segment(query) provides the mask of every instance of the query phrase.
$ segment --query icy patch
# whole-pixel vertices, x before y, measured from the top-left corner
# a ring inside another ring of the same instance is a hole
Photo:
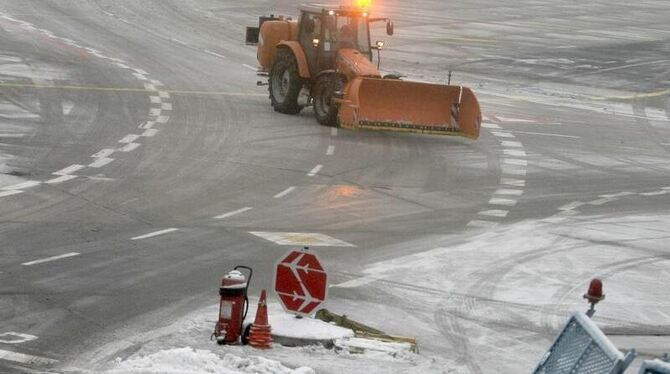
[[[293,369],[283,366],[280,362],[256,356],[252,356],[244,358],[227,353],[223,358],[208,350],[185,347],[162,350],[152,354],[126,360],[117,359],[115,367],[104,373],[111,374],[137,374],[141,373],[152,374],[199,374],[203,373],[226,374],[252,373],[265,374],[315,374],[314,370],[307,367]]]

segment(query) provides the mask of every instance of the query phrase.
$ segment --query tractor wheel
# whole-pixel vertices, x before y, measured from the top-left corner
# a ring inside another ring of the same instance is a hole
[[[275,111],[287,114],[297,114],[303,109],[298,103],[298,97],[304,83],[303,79],[299,76],[297,60],[290,50],[283,48],[278,50],[276,58],[271,70],[269,80],[269,90],[271,103]]]
[[[345,78],[337,74],[327,74],[318,77],[311,91],[314,102],[313,103],[313,107],[316,118],[319,123],[326,126],[337,126],[337,118],[339,109],[339,105],[333,100],[335,92],[343,90]]]

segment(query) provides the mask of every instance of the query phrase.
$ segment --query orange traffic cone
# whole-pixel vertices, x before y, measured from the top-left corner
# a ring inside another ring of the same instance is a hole
[[[271,326],[269,325],[268,318],[266,300],[266,291],[262,290],[258,306],[258,308],[255,320],[251,327],[248,341],[251,346],[258,349],[270,349],[272,341],[271,332]]]

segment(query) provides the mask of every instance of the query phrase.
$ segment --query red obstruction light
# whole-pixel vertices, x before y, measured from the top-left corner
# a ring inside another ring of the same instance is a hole
[[[603,293],[603,287],[602,282],[599,278],[595,278],[591,280],[587,293],[583,297],[587,299],[592,303],[596,303],[604,299],[606,297]]]

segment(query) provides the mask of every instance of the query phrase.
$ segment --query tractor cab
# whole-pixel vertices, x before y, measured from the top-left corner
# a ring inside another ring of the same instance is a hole
[[[339,50],[344,49],[351,49],[363,55],[368,59],[372,61],[368,13],[359,8],[348,7],[332,8],[316,5],[305,5],[300,8],[301,12],[299,23],[299,42],[303,49],[307,58],[310,72],[315,75],[325,70],[334,70],[336,66],[336,57]]]

